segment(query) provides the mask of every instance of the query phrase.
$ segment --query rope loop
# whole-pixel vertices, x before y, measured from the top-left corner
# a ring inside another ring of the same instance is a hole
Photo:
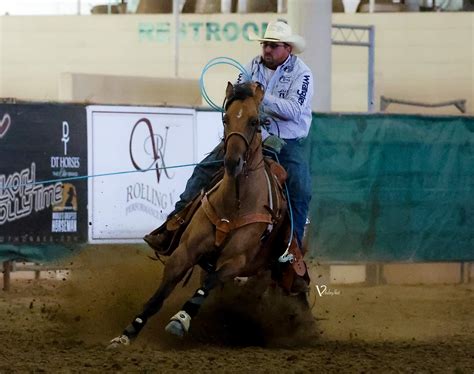
[[[201,93],[204,99],[210,107],[216,111],[224,112],[223,107],[216,105],[210,98],[205,88],[204,83],[204,77],[207,71],[212,67],[219,65],[228,65],[232,66],[236,68],[241,72],[243,76],[246,81],[251,81],[251,76],[244,66],[234,59],[228,57],[220,56],[212,59],[205,65],[203,69],[199,80]]]

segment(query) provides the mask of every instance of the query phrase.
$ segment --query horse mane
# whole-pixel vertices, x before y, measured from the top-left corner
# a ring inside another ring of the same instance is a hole
[[[237,84],[233,86],[233,90],[231,95],[230,96],[226,98],[225,109],[226,111],[230,105],[236,100],[244,100],[249,97],[253,97],[254,96],[254,92],[252,88],[252,82],[245,82],[243,83]]]

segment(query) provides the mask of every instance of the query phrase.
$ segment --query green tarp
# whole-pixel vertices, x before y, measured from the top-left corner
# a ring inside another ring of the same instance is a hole
[[[474,117],[443,117],[400,115],[348,115],[314,114],[310,136],[307,143],[313,184],[313,196],[310,213],[311,225],[309,232],[310,253],[312,257],[335,261],[429,261],[474,260]]]
[[[39,245],[23,244],[16,245],[8,244],[0,245],[0,262],[12,260],[33,262],[40,263],[52,262],[52,261],[64,259],[73,254],[78,252],[84,245],[74,244],[76,245],[46,244],[37,244]]]

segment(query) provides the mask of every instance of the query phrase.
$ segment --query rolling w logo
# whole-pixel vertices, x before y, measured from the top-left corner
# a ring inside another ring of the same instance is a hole
[[[136,170],[145,171],[155,167],[158,184],[160,182],[161,174],[162,170],[168,179],[172,178],[167,170],[165,162],[165,157],[167,138],[169,127],[166,127],[166,131],[164,139],[159,135],[153,133],[153,128],[150,120],[146,118],[139,119],[134,126],[131,133],[129,145],[129,150],[131,161]],[[144,139],[143,146],[143,150],[145,154],[150,155],[152,159],[152,163],[148,166],[144,168],[140,166],[136,160],[138,155],[133,152],[137,152],[133,145],[136,130],[140,124],[146,125],[146,131],[148,136]]]

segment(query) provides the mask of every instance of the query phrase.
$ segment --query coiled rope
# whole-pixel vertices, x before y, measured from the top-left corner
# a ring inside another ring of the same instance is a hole
[[[208,70],[212,67],[219,65],[229,65],[234,67],[238,69],[242,74],[246,82],[252,79],[250,74],[245,68],[245,67],[236,60],[228,57],[221,56],[211,59],[204,67],[201,74],[199,81],[201,93],[204,99],[210,107],[216,111],[224,112],[223,106],[219,106],[214,103],[209,96],[205,88],[204,81],[204,77]]]

